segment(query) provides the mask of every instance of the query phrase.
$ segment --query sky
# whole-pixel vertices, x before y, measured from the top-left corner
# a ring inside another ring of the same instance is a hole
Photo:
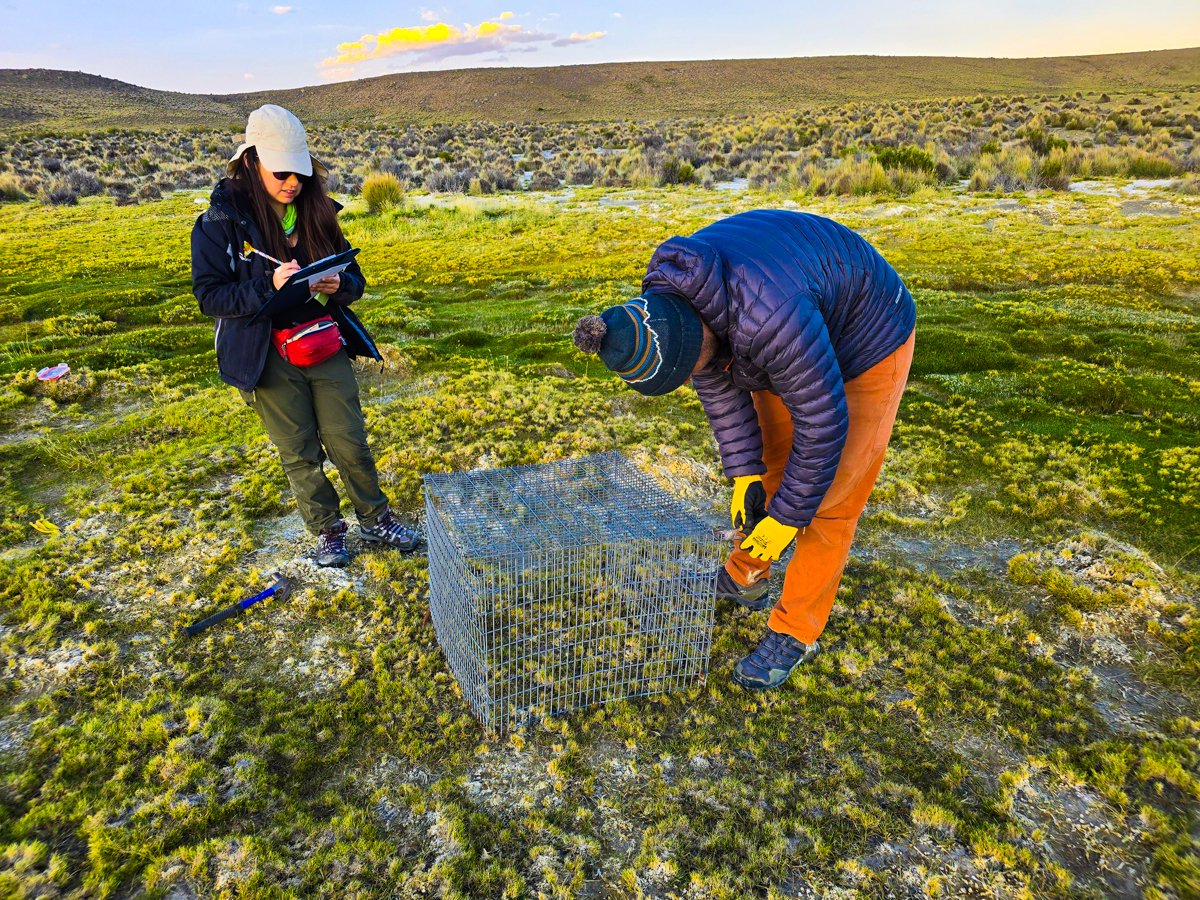
[[[152,88],[204,93],[226,93],[294,87],[398,72],[484,66],[538,66],[627,61],[814,56],[846,54],[1027,57],[1103,53],[1200,46],[1200,0],[989,0],[985,2],[918,0],[803,0],[730,3],[726,0],[607,0],[585,3],[458,2],[427,6],[390,2],[327,2],[323,0],[129,0],[0,0],[0,68],[54,68],[98,74]]]

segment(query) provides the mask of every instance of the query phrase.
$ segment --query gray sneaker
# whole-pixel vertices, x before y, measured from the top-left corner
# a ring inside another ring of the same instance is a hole
[[[401,525],[391,514],[389,510],[385,510],[373,526],[359,525],[360,534],[364,541],[375,543],[379,543],[402,552],[411,552],[417,549],[423,541],[418,533]]]
[[[340,521],[334,525],[321,531],[318,538],[316,561],[318,566],[325,567],[343,568],[349,565],[350,557],[347,551],[345,541],[347,526],[344,521]]]
[[[717,571],[715,587],[715,596],[719,599],[732,599],[742,606],[753,611],[758,611],[768,608],[771,602],[771,598],[769,590],[769,578],[764,578],[749,587],[742,587],[730,576],[723,566]]]

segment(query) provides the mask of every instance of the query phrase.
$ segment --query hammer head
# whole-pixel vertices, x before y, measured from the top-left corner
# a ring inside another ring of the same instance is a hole
[[[272,591],[271,598],[280,601],[285,600],[289,594],[292,586],[290,578],[280,573],[274,573],[274,582],[268,589]]]

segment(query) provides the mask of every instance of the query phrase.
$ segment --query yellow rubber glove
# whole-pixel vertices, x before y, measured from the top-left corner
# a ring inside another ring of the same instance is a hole
[[[761,476],[756,475],[734,477],[734,492],[730,510],[732,527],[744,533],[752,529],[766,515],[766,495]]]
[[[741,549],[748,551],[753,558],[768,561],[777,561],[797,535],[799,529],[782,524],[768,515],[755,528],[751,534],[741,545]]]

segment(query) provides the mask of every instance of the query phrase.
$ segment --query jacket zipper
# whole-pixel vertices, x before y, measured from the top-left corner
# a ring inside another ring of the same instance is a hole
[[[365,333],[353,320],[346,316],[345,319],[357,331],[371,351],[374,359],[381,361],[382,357],[374,343]]]
[[[328,329],[337,325],[332,321],[315,323],[299,333],[287,339],[286,343],[290,343],[308,336]]]

